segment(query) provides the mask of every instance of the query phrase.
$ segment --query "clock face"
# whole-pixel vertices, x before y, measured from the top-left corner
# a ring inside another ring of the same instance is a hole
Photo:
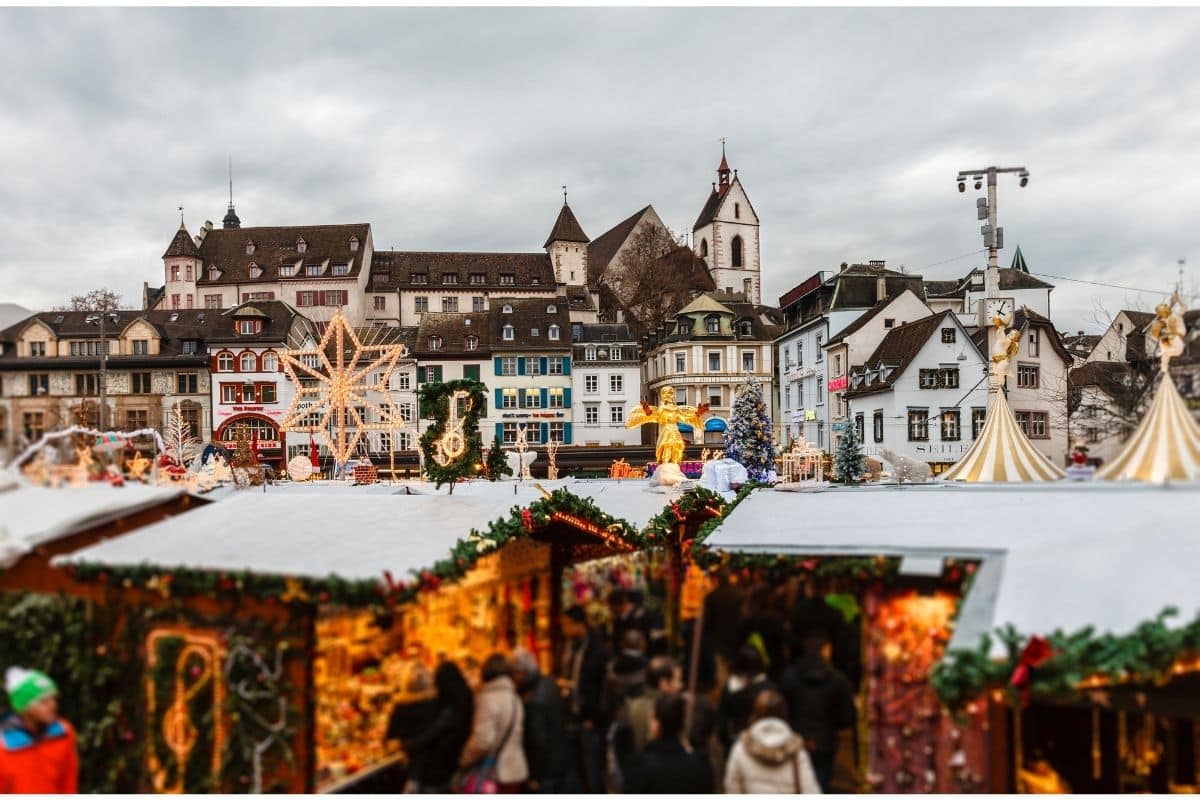
[[[988,299],[985,307],[989,316],[1001,316],[1011,313],[1013,306],[1011,299],[999,298]]]

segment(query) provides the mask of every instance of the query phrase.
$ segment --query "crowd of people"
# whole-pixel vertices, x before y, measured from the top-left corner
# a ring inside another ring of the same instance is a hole
[[[853,683],[832,662],[832,637],[841,629],[825,604],[790,587],[784,592],[765,585],[746,589],[729,580],[708,596],[698,643],[694,621],[684,629],[684,662],[668,654],[661,619],[644,609],[636,592],[613,591],[609,626],[594,625],[582,606],[566,608],[561,621],[564,644],[553,675],[544,674],[534,653],[521,649],[488,657],[482,666],[479,687],[473,694],[459,667],[447,661],[433,675],[433,697],[394,709],[388,735],[399,740],[408,758],[408,792],[647,793],[820,793],[854,788],[834,781],[839,754],[852,760],[855,711]]]

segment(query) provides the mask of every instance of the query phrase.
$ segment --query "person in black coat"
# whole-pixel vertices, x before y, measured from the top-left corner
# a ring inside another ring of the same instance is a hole
[[[790,723],[793,729],[805,739],[818,781],[824,791],[828,791],[840,739],[852,736],[856,718],[853,690],[849,682],[830,662],[831,649],[829,635],[822,629],[809,634],[804,641],[804,654],[783,673],[780,686],[790,710]]]
[[[767,676],[764,660],[758,650],[752,645],[747,644],[740,649],[734,662],[731,675],[722,690],[717,710],[716,726],[719,741],[728,749],[747,726],[757,695],[764,690],[778,688]]]
[[[714,781],[712,768],[706,756],[692,749],[684,734],[687,701],[681,694],[664,694],[655,701],[653,723],[654,737],[633,760],[626,774],[623,791],[632,794],[670,794],[681,795],[714,793]]]
[[[529,790],[540,793],[558,793],[562,791],[568,768],[568,751],[566,737],[566,708],[557,684],[553,679],[541,673],[535,656],[526,649],[517,649],[511,656],[512,676],[523,699],[525,712],[523,742],[529,770]]]
[[[406,702],[395,704],[390,712],[386,735],[386,739],[398,741],[405,753],[410,753],[415,739],[425,732],[438,715],[432,675],[424,665],[418,662],[413,665],[406,682],[406,692],[410,699]],[[406,784],[413,789],[419,788],[421,781],[421,772],[424,765],[419,761],[410,761],[405,776]]]
[[[410,769],[417,769],[418,790],[422,793],[439,793],[448,791],[463,747],[470,735],[474,712],[474,702],[471,690],[458,667],[453,662],[447,661],[438,666],[433,680],[436,690],[435,706],[436,712],[431,723],[422,732],[404,743]]]
[[[590,626],[583,608],[574,606],[565,611],[562,617],[562,631],[566,641],[559,673],[568,690],[568,736],[573,757],[565,791],[569,793],[588,791],[599,793],[604,792],[604,747],[603,736],[609,721],[604,704],[604,686],[609,655],[604,636]]]

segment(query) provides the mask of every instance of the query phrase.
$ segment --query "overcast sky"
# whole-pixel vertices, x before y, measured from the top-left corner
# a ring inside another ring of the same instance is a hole
[[[1028,189],[1005,179],[998,204],[1006,235],[1005,266],[1019,243],[1032,271],[1144,288],[1169,289],[1185,257],[1191,284],[1200,273],[1200,10],[1012,10],[622,9],[419,10],[157,9],[0,11],[0,154],[5,192],[0,214],[0,298],[42,309],[95,286],[112,286],[137,305],[143,281],[162,284],[161,254],[184,212],[191,232],[225,214],[227,155],[233,153],[235,205],[244,225],[370,222],[378,249],[538,250],[561,204],[562,183],[586,232],[594,237],[649,202],[674,230],[689,230],[710,189],[722,137],[762,222],[764,298],[774,298],[817,270],[877,258],[932,278],[961,277],[982,255],[940,263],[982,247],[972,191],[960,196],[952,180],[960,167],[1026,165],[1033,175]],[[1054,280],[1052,314],[1061,329],[1091,328],[1095,299],[1111,309],[1158,302],[1155,296]]]

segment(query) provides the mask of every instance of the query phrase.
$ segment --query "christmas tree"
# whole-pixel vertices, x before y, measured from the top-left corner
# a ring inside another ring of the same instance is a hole
[[[262,485],[264,479],[263,470],[252,447],[251,437],[244,428],[238,428],[235,434],[235,448],[230,465],[235,485],[239,487]]]
[[[733,404],[730,424],[725,434],[725,451],[727,457],[741,464],[746,468],[751,480],[764,482],[773,470],[776,453],[773,437],[772,426],[760,383],[749,381],[738,388]]]
[[[496,435],[485,459],[487,476],[491,481],[497,481],[507,475],[511,475],[512,471],[508,464],[506,454],[502,448],[500,437]]]
[[[862,451],[861,445],[857,438],[855,429],[853,425],[849,425],[834,455],[834,470],[836,479],[844,483],[857,483],[866,471],[865,457]]]
[[[187,467],[199,450],[200,442],[191,433],[190,426],[183,418],[179,404],[175,404],[169,417],[162,435],[167,455],[178,465]]]

